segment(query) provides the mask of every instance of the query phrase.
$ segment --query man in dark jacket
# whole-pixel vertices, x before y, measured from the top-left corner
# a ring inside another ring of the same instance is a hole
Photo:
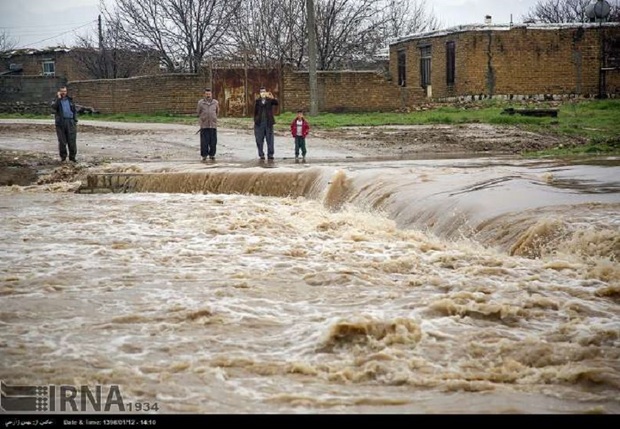
[[[76,107],[72,98],[67,95],[67,88],[64,86],[59,88],[56,99],[52,103],[52,107],[55,117],[55,124],[59,148],[59,153],[61,161],[65,161],[67,156],[67,146],[70,161],[76,162],[77,147],[76,143],[77,133],[77,129],[76,125],[78,121]]]
[[[267,91],[265,87],[260,87],[260,97],[255,101],[254,116],[254,132],[258,151],[258,155],[261,160],[265,160],[264,147],[265,140],[267,144],[267,155],[269,160],[273,160],[275,151],[274,146],[274,132],[273,128],[275,123],[274,112],[274,106],[279,105],[278,101],[271,93]]]

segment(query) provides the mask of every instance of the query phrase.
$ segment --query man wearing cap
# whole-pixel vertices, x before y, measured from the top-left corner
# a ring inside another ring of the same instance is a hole
[[[203,98],[198,101],[197,112],[200,124],[200,148],[202,160],[204,161],[208,158],[214,160],[215,158],[217,142],[217,117],[219,113],[219,105],[218,101],[212,98],[212,93],[210,88],[205,88]]]
[[[267,144],[267,155],[269,160],[273,160],[275,151],[274,146],[274,133],[273,128],[275,123],[274,112],[274,106],[279,104],[277,99],[273,97],[272,93],[267,91],[265,87],[260,87],[260,97],[255,101],[254,116],[254,128],[256,143],[258,151],[258,155],[261,160],[265,160],[264,146],[265,140]]]

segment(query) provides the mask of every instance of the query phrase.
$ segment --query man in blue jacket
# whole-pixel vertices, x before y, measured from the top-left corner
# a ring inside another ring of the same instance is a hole
[[[64,162],[67,157],[67,146],[68,148],[69,161],[76,162],[77,147],[76,143],[77,133],[77,113],[75,104],[72,98],[67,95],[67,86],[59,87],[56,98],[52,103],[52,109],[54,110],[56,131],[58,140],[60,159]]]
[[[261,160],[265,160],[264,146],[265,140],[267,144],[267,155],[269,160],[273,160],[275,151],[274,146],[274,132],[273,128],[275,123],[274,112],[274,107],[279,104],[277,99],[271,93],[267,91],[265,87],[260,87],[260,97],[255,101],[254,116],[254,132],[258,151],[258,155]]]

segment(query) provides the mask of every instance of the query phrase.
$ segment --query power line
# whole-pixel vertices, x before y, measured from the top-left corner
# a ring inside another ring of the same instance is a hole
[[[30,45],[34,45],[50,40],[54,39],[66,34],[70,33],[79,29],[93,24],[98,21],[94,20],[85,24],[67,31],[63,32],[51,37],[41,40],[29,43]],[[17,49],[23,49],[27,46],[23,46],[21,47],[14,48]]]
[[[36,31],[14,32],[5,34],[9,37],[19,37],[23,36],[38,37],[46,37],[53,33],[65,31],[72,31],[71,27],[70,29],[58,29],[54,31],[49,31],[51,30],[46,31],[44,30]]]
[[[31,25],[26,25],[6,26],[0,26],[0,30],[5,29],[23,29],[40,28],[51,27],[66,26],[81,25],[85,22],[83,21],[79,22],[65,22],[53,24],[47,24],[41,25],[37,24]]]

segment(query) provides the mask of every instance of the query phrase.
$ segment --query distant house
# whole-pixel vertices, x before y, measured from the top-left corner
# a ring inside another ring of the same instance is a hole
[[[461,26],[443,30],[417,34],[397,39],[390,44],[390,74],[393,82],[402,88],[412,103],[418,102],[420,96],[438,100],[530,97],[535,96],[620,96],[620,23],[588,24],[584,23],[566,24],[540,24],[488,25]]]
[[[152,52],[133,52],[114,50],[105,52],[105,56],[97,49],[56,47],[43,49],[23,49],[11,51],[0,56],[0,75],[37,76],[58,77],[70,81],[95,79],[107,77],[129,77],[156,74],[160,73],[159,56]],[[108,64],[107,75],[104,74],[104,64]]]

